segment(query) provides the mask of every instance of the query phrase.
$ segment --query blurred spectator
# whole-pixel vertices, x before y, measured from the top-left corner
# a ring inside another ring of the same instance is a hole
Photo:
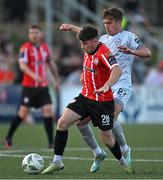
[[[64,78],[65,78],[72,73],[72,72],[77,70],[80,69],[82,63],[81,52],[75,42],[73,38],[67,37],[64,39],[64,43],[62,44],[60,53],[58,61],[59,74]]]
[[[146,15],[144,10],[140,5],[140,4],[139,0],[127,0],[124,6],[125,10],[126,9],[130,23],[134,25],[138,24],[141,25],[149,26],[151,23],[150,24],[149,20]]]
[[[13,47],[11,43],[9,43],[8,36],[7,38],[6,34],[1,32],[0,35],[0,83],[6,84],[13,83],[15,77],[15,73],[13,69],[14,60],[13,55]]]
[[[28,12],[28,1],[26,0],[15,0],[17,1],[9,0],[5,0],[3,4],[3,7],[5,15],[4,21],[10,21],[8,22],[13,21],[11,22],[16,21],[17,21],[21,23],[23,23],[25,21],[27,12]]]
[[[144,82],[145,82],[146,85],[159,86],[163,86],[163,61],[162,59],[156,68],[152,68],[148,73],[146,77]]]
[[[77,70],[73,72],[66,78],[65,83],[68,84],[72,84],[81,85],[80,77],[81,75],[81,71],[82,73],[81,69],[77,69]]]

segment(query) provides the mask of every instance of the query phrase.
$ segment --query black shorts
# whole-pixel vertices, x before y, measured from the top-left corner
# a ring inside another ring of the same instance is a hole
[[[27,87],[23,87],[22,91],[21,104],[22,105],[29,107],[39,108],[47,104],[52,104],[52,101],[50,96],[48,87],[41,87],[35,88]]]
[[[93,126],[97,126],[102,130],[109,130],[113,128],[114,110],[114,100],[105,102],[101,102],[92,100],[85,97],[81,94],[78,95],[80,96],[75,97],[73,101],[73,102],[68,104],[67,107],[68,108],[80,115],[82,117],[81,120],[89,116],[91,117],[91,120],[93,124]]]

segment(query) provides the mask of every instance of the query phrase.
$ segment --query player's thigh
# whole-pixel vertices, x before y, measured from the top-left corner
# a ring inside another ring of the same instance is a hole
[[[119,115],[123,108],[123,105],[120,103],[115,101],[115,106],[114,117],[114,121],[116,121]]]
[[[62,115],[58,121],[57,128],[59,130],[63,131],[68,129],[68,127],[81,118],[81,115],[80,115],[72,110],[67,108],[65,108],[64,113],[63,111]]]
[[[21,105],[19,108],[18,113],[19,116],[23,119],[25,119],[29,113],[30,110],[28,106]]]
[[[44,117],[53,117],[54,116],[54,112],[52,108],[52,104],[46,104],[42,106],[41,110]]]
[[[112,89],[114,98],[115,105],[114,120],[116,120],[121,111],[122,111],[123,107],[127,102],[130,98],[131,96],[131,92],[132,94],[131,90],[124,88],[115,88],[117,89]]]
[[[99,130],[99,135],[102,142],[107,146],[111,148],[114,146],[115,142],[114,135],[113,137],[112,129],[105,131],[104,131],[100,129]]]

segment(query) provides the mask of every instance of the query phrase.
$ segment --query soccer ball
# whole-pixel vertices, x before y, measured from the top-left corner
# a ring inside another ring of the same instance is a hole
[[[43,168],[44,166],[44,162],[43,158],[39,155],[34,153],[30,154],[29,154],[25,156],[22,162],[22,167],[25,172],[29,174],[39,174]]]

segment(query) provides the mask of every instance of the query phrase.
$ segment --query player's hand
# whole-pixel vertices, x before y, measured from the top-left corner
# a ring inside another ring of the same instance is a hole
[[[106,84],[103,86],[99,89],[98,89],[95,91],[93,92],[98,94],[100,93],[104,93],[107,92],[110,88],[111,87],[107,84],[106,86]]]
[[[35,75],[34,78],[35,81],[39,83],[43,81],[43,79],[39,76]]]
[[[72,24],[71,26],[71,24],[67,24],[63,23],[60,27],[60,30],[65,31],[71,31]]]
[[[119,51],[124,53],[127,54],[132,54],[132,50],[126,46],[118,46]]]

